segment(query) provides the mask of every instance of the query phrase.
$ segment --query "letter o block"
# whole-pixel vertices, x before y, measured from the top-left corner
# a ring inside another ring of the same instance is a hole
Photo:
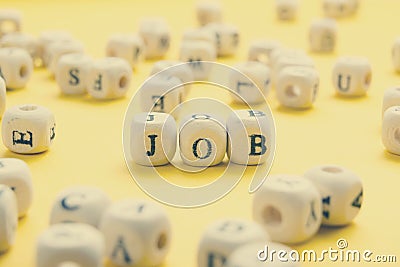
[[[181,157],[183,162],[191,166],[206,167],[219,164],[224,159],[227,142],[227,135],[225,127],[221,122],[211,115],[205,114],[192,114],[184,119],[181,123],[179,134],[179,144]]]

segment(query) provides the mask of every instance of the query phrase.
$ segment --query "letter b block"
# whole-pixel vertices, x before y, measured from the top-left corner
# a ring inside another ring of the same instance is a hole
[[[228,141],[228,146],[227,150],[228,156],[232,162],[239,164],[251,165],[255,165],[264,163],[268,157],[270,142],[269,134],[270,130],[267,116],[263,112],[254,110],[237,110],[230,115],[227,121]]]
[[[134,162],[141,165],[150,166],[157,166],[167,164],[174,156],[176,149],[176,141],[177,137],[176,124],[174,118],[170,115],[166,113],[150,112],[152,113],[140,113],[134,116],[131,126],[131,154]]]

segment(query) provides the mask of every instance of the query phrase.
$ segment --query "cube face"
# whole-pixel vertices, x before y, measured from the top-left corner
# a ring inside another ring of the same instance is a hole
[[[270,56],[273,51],[281,47],[281,43],[279,41],[273,40],[254,40],[250,45],[248,53],[248,61],[256,61],[264,63],[269,65],[270,61]]]
[[[36,252],[36,266],[48,267],[55,266],[63,266],[63,264],[70,264],[73,266],[102,266],[104,249],[104,239],[100,232],[95,228],[89,225],[77,223],[75,224],[56,224],[51,226],[42,233],[38,238]]]
[[[74,40],[69,40],[71,41],[56,41],[48,45],[47,50],[47,68],[50,73],[54,75],[56,71],[57,64],[61,56],[68,54],[74,53],[79,53],[83,54],[84,52],[84,47],[82,43],[78,41]]]
[[[31,104],[15,106],[7,110],[4,114],[2,122],[2,139],[5,146],[13,152],[23,154],[33,154],[43,152],[49,149],[56,136],[55,127],[55,120],[54,116],[50,110],[41,106]]]
[[[290,175],[275,175],[269,177],[261,188],[255,193],[253,201],[253,217],[255,221],[261,224],[270,235],[273,241],[287,243],[298,243],[307,240],[317,232],[321,223],[322,216],[321,197],[316,187],[309,181],[302,177]]]
[[[311,51],[318,52],[332,52],[335,48],[337,36],[337,29],[336,20],[326,18],[324,19],[315,20],[311,23],[309,36],[310,40],[310,45]]]
[[[33,188],[31,174],[28,165],[23,161],[18,159],[12,158],[2,158],[0,161],[0,184],[6,185],[12,189],[16,196],[18,209],[18,216],[21,217],[25,215],[30,207],[32,203],[33,195]]]
[[[89,71],[87,79],[87,88],[88,92],[93,98],[100,99],[112,99],[121,98],[125,96],[129,88],[132,76],[132,71],[130,66],[126,60],[119,58],[113,57],[109,57],[94,61]]]
[[[155,266],[161,264],[169,251],[171,239],[171,225],[166,213],[160,206],[148,201],[132,199],[127,199],[114,203],[104,214],[100,225],[100,229],[105,236],[106,244],[106,256],[115,264],[122,266]]]
[[[25,87],[31,76],[33,71],[33,62],[31,57],[28,52],[24,49],[20,48],[0,48],[0,76],[4,79],[6,83],[6,87],[10,89],[17,89]]]
[[[279,56],[275,59],[273,67],[271,74],[271,79],[276,83],[277,80],[279,75],[282,70],[288,67],[303,67],[314,68],[315,66],[314,61],[308,56],[299,52],[299,53],[292,51],[293,52],[284,53]]]
[[[7,34],[15,32],[20,32],[21,30],[21,15],[19,11],[18,10],[10,9],[0,9],[0,37],[1,37]],[[8,26],[3,26],[6,25]]]
[[[338,18],[344,17],[352,14],[355,10],[357,4],[355,0],[324,0],[323,3],[323,8],[324,12],[327,17]]]
[[[57,67],[55,73],[55,78],[62,92],[69,95],[83,94],[87,92],[86,87],[87,83],[86,79],[92,64],[92,59],[88,56],[84,54],[76,53],[72,53],[61,56],[57,63]]]
[[[288,256],[292,249],[287,246],[282,244],[269,241],[270,242],[256,242],[243,245],[236,249],[228,258],[226,265],[228,267],[261,267],[268,266],[270,262],[272,265],[277,264],[282,267],[300,267],[299,262],[294,261]],[[286,257],[283,258],[288,260],[284,261],[279,260],[278,255],[280,251],[286,252]]]
[[[111,201],[107,195],[101,190],[95,187],[81,186],[75,186],[63,190],[57,197],[53,205],[50,216],[50,224],[67,223],[83,223],[91,225],[97,228],[104,210],[111,204]]]
[[[217,56],[233,56],[236,51],[239,45],[239,39],[240,37],[238,29],[234,26],[220,23],[210,23],[205,28],[209,30],[214,33],[215,37],[216,45]]]
[[[177,136],[176,123],[172,116],[165,113],[152,112],[148,113],[138,113],[133,119],[131,126],[131,152],[132,158],[135,163],[147,166],[156,166],[168,164],[172,159],[176,150]]]
[[[141,102],[142,112],[157,112],[170,113],[180,104],[181,100],[181,93],[182,89],[181,87],[182,81],[175,77],[168,75],[158,75],[146,81],[141,88],[139,93]]]
[[[6,185],[0,184],[0,253],[7,251],[14,243],[17,228],[18,220],[17,201],[14,192]]]
[[[222,6],[215,2],[199,2],[196,7],[196,15],[200,26],[202,26],[215,22],[220,22],[222,19]]]
[[[264,242],[269,240],[268,234],[255,222],[239,219],[231,219],[225,219],[216,221],[207,227],[201,238],[198,249],[198,267],[212,267],[221,266],[225,264],[231,253],[241,246],[249,243],[258,242]]]
[[[340,57],[336,62],[333,68],[333,83],[337,93],[340,95],[349,96],[360,96],[365,95],[371,83],[372,77],[372,70],[370,64],[366,58],[352,57]]]
[[[296,18],[298,10],[298,1],[296,0],[276,0],[276,10],[278,19],[283,20],[292,20]]]
[[[216,44],[216,37],[214,32],[212,31],[211,31],[205,27],[201,27],[203,28],[197,28],[191,29],[184,31],[182,39],[182,41],[204,41],[209,42],[213,44]]]
[[[57,42],[69,42],[73,41],[73,39],[72,35],[68,32],[61,30],[48,30],[40,33],[39,40],[39,54],[41,58],[42,62],[42,64],[45,68],[48,64],[48,48],[52,43]]]
[[[383,115],[385,111],[389,108],[393,106],[400,106],[400,87],[392,87],[386,90],[385,90],[383,99],[382,108],[382,115]]]
[[[229,116],[226,125],[228,133],[228,144],[227,153],[230,160],[231,161],[237,164],[250,165],[255,165],[262,164],[268,159],[269,154],[271,130],[269,126],[269,122],[266,116],[266,114],[261,111],[253,110],[237,110]]]
[[[237,92],[248,104],[253,104],[262,103],[268,94],[270,86],[270,72],[269,68],[260,62],[255,62],[249,61],[234,65],[234,68],[244,75],[240,75],[235,71],[232,72],[229,79],[230,88]],[[240,103],[244,102],[240,98],[234,97],[234,101]]]
[[[115,34],[109,38],[106,48],[106,55],[109,57],[119,57],[124,59],[129,62],[132,68],[136,67],[139,62],[143,60],[144,54],[145,49],[143,40],[140,36],[131,34]]]
[[[15,32],[13,33],[9,33],[1,38],[0,42],[0,46],[3,47],[15,47],[25,49],[31,56],[34,61],[40,57],[39,44],[39,43],[38,39],[31,35],[24,33],[19,32]]]
[[[206,79],[209,75],[211,68],[210,64],[204,63],[200,61],[216,61],[216,50],[214,45],[206,41],[185,41],[181,43],[180,54],[180,60],[184,62],[189,62],[195,79]]]
[[[320,165],[309,170],[303,175],[308,179],[318,188],[322,198],[322,224],[327,225],[345,225],[351,222],[356,216],[358,214],[362,204],[363,190],[361,179],[355,174],[349,170],[339,166],[333,165]]]
[[[398,73],[400,70],[400,37],[398,37],[394,42],[392,48],[392,60],[394,68]]]
[[[277,78],[276,85],[277,97],[279,101],[283,106],[293,108],[307,108],[311,107],[316,98],[319,86],[319,75],[315,69],[306,67],[298,67],[294,66],[285,68],[280,72]]]
[[[0,79],[0,117],[2,117],[6,107],[6,85],[4,80],[1,76]]]
[[[208,114],[192,114],[182,120],[179,131],[179,145],[181,157],[184,163],[191,166],[204,167],[212,166],[221,163],[224,158],[227,144],[227,136],[225,126],[217,119],[213,116]]]
[[[400,106],[392,106],[385,111],[383,116],[382,129],[382,141],[387,150],[393,154],[400,155]]]
[[[145,55],[146,59],[151,59],[163,57],[169,49],[170,45],[170,31],[168,26],[166,22],[161,18],[147,18],[140,23],[139,30],[139,34],[143,39],[145,46]]]

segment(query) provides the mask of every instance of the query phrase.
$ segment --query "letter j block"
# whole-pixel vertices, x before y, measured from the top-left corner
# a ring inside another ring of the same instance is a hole
[[[132,121],[131,128],[131,153],[133,161],[138,164],[148,166],[158,166],[167,164],[173,157],[176,151],[177,133],[176,123],[173,117],[166,113],[151,112],[149,113],[140,113],[135,115]]]
[[[269,137],[271,136],[271,130],[269,121],[267,116],[263,111],[249,110],[236,110],[228,118],[226,127],[228,132],[228,139],[227,154],[231,161],[237,164],[250,165],[256,165],[264,163],[268,157],[271,140]]]

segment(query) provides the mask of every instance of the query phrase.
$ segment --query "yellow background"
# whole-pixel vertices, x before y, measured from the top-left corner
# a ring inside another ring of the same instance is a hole
[[[398,29],[400,2],[391,0],[362,0],[358,14],[351,18],[342,19],[338,23],[338,41],[336,53],[327,55],[311,54],[321,75],[320,92],[314,108],[304,111],[292,111],[279,107],[273,92],[268,97],[276,121],[277,133],[277,151],[272,173],[301,174],[316,164],[331,163],[347,166],[362,177],[365,186],[364,203],[360,214],[350,226],[337,229],[322,228],[318,234],[308,242],[293,247],[299,249],[315,249],[319,251],[331,247],[336,248],[336,239],[347,238],[350,249],[370,249],[376,254],[397,254],[400,258],[399,171],[400,157],[387,153],[382,146],[380,138],[382,96],[385,89],[398,83],[399,77],[393,70],[390,57],[390,50],[395,37],[400,34]],[[35,193],[33,206],[26,218],[20,220],[15,245],[9,252],[0,257],[0,266],[34,266],[36,236],[48,226],[50,206],[59,191],[68,186],[78,184],[94,185],[103,189],[115,200],[131,196],[148,198],[136,185],[127,170],[122,151],[122,126],[124,114],[130,98],[149,73],[152,63],[148,61],[139,65],[133,76],[131,88],[126,98],[114,101],[96,101],[86,97],[68,97],[61,95],[57,85],[46,70],[36,70],[25,89],[7,93],[7,107],[24,103],[34,103],[46,106],[54,112],[57,120],[57,137],[51,150],[43,154],[31,156],[16,155],[1,147],[0,152],[1,157],[16,157],[25,160],[30,166],[33,176]],[[36,35],[46,29],[66,29],[85,44],[87,52],[94,57],[103,57],[107,38],[114,32],[137,32],[139,19],[145,16],[164,16],[172,28],[172,46],[166,58],[177,59],[181,35],[184,29],[196,26],[194,2],[174,0],[124,1],[120,0],[106,1],[2,0],[0,7],[15,7],[23,12],[23,31]],[[294,22],[281,22],[276,19],[273,2],[269,0],[252,1],[226,0],[224,4],[224,21],[237,25],[241,33],[240,49],[235,57],[221,60],[228,64],[245,60],[249,42],[256,38],[269,38],[279,40],[287,46],[308,50],[307,38],[310,21],[314,18],[323,16],[321,1],[301,0],[298,19]],[[247,192],[249,179],[245,179],[227,197],[209,206],[195,209],[181,209],[166,207],[173,223],[173,238],[171,250],[164,267],[180,266],[195,267],[197,243],[205,226],[217,218],[230,217],[251,218],[251,197]],[[346,99],[335,96],[331,80],[331,71],[335,58],[340,55],[359,55],[368,57],[373,67],[372,85],[368,96],[354,99]],[[357,264],[331,263],[335,266],[352,266]],[[315,266],[308,262],[302,266]],[[397,262],[386,266],[399,266]]]

